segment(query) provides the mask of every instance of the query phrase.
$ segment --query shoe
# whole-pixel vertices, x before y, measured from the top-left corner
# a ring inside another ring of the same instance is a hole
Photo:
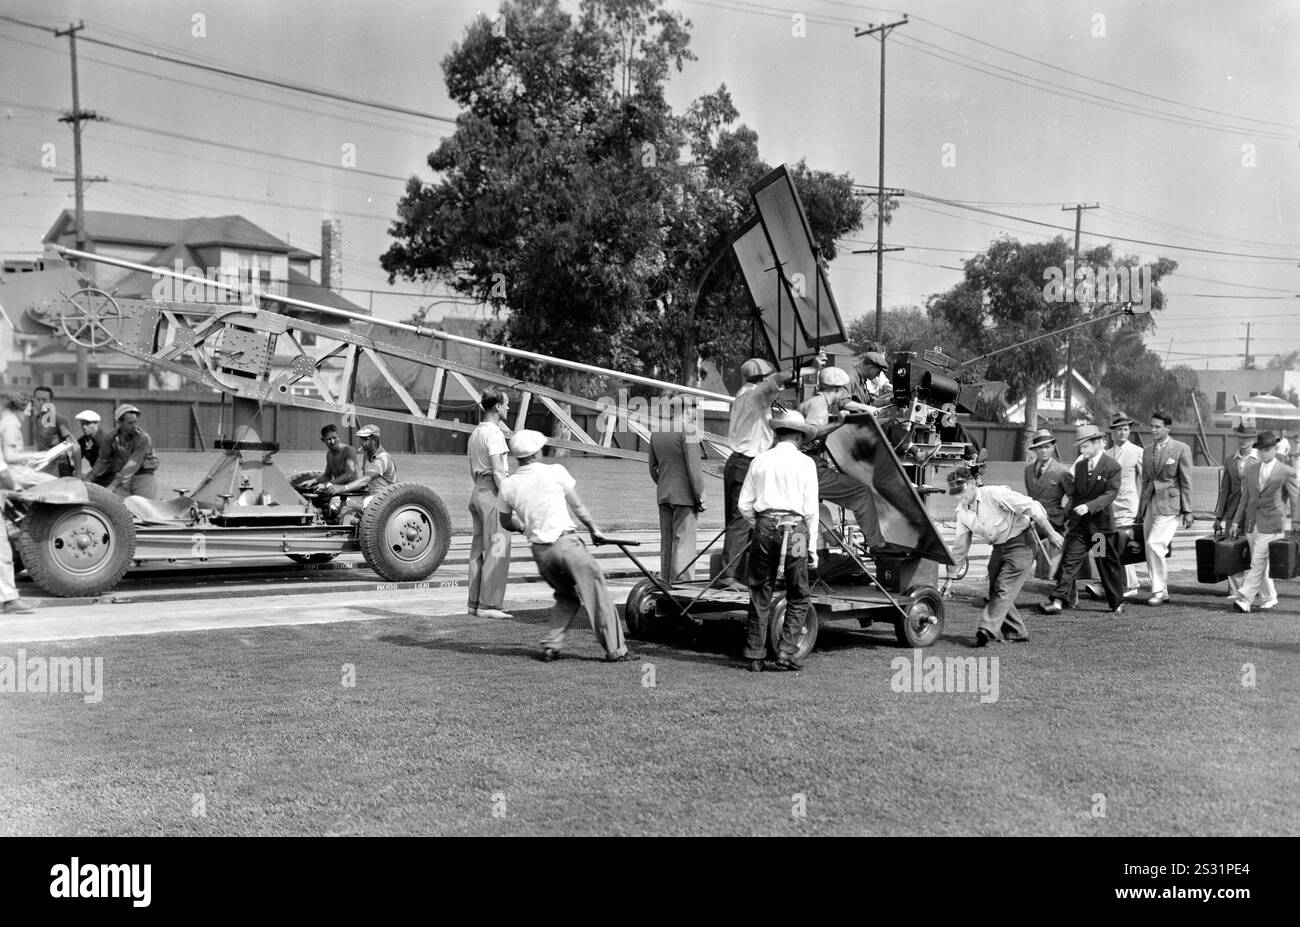
[[[608,663],[612,663],[633,662],[640,659],[640,656],[630,651],[625,651],[622,655],[606,654],[604,661]]]
[[[1063,611],[1064,607],[1060,599],[1053,598],[1043,603],[1040,603],[1039,608],[1043,614],[1057,614]]]
[[[1260,604],[1258,608],[1263,611],[1271,610],[1278,604],[1279,600],[1276,596],[1266,602]]]
[[[977,647],[984,647],[998,642],[996,637],[990,632],[985,629],[981,628],[977,630],[975,645]]]
[[[1110,613],[1113,617],[1121,617],[1124,612],[1124,603],[1122,602],[1115,607]]]
[[[30,614],[36,610],[36,606],[32,601],[22,598],[18,598],[3,603],[3,614]]]
[[[475,613],[478,617],[490,619],[510,619],[514,616],[500,609],[492,608],[479,608]]]
[[[559,660],[561,657],[561,651],[547,648],[542,650],[540,657],[541,661],[547,663],[553,662]]]
[[[774,667],[779,671],[797,672],[803,670],[803,665],[795,660],[793,657],[783,656],[777,659],[774,663]]]
[[[747,671],[754,673],[762,672],[764,669],[764,662],[761,660],[754,659],[746,661],[746,667]]]
[[[1152,596],[1145,601],[1148,606],[1157,606],[1169,603],[1169,597],[1168,593],[1161,593]]]
[[[1128,590],[1123,593],[1123,598],[1130,601],[1142,598],[1142,593],[1141,589],[1135,589]]]
[[[1243,600],[1243,599],[1239,598],[1233,601],[1233,606],[1239,611],[1243,613],[1251,613],[1251,605]]]

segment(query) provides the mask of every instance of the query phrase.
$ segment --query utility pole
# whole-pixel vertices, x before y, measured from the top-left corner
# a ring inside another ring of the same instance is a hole
[[[1243,359],[1243,369],[1250,369],[1250,337],[1252,322],[1246,322],[1247,334],[1245,340],[1245,349]]]
[[[1071,416],[1073,393],[1072,385],[1073,371],[1072,334],[1067,339],[1067,360],[1064,383],[1064,422],[1067,426],[1071,424]],[[1073,254],[1076,273],[1080,247],[1081,225],[1081,214],[1083,210],[1099,208],[1099,204],[1086,204],[1078,203],[1073,206],[1062,206],[1062,211],[1074,210],[1076,214],[1075,231]],[[1071,295],[1076,281],[1073,277],[1070,281]]]
[[[908,22],[906,14],[902,20],[887,24],[871,25],[867,29],[855,30],[855,37],[879,33],[881,50],[880,59],[879,162],[877,197],[877,238],[875,251],[877,258],[876,289],[876,325],[875,338],[878,343],[882,336],[883,290],[883,234],[885,200],[884,173],[885,142],[885,62],[886,38],[893,29]]]
[[[86,241],[84,213],[84,186],[88,183],[108,180],[102,176],[87,178],[83,176],[81,134],[83,121],[103,119],[93,111],[83,111],[80,106],[76,46],[76,33],[84,29],[84,21],[80,21],[75,27],[70,23],[67,30],[54,30],[55,37],[69,36],[70,46],[73,109],[59,118],[60,122],[70,123],[74,136],[74,176],[71,180],[75,185],[75,230],[76,250],[86,251]],[[76,386],[85,388],[88,384],[88,359],[85,347],[76,345]],[[68,180],[68,178],[56,178],[56,180]]]

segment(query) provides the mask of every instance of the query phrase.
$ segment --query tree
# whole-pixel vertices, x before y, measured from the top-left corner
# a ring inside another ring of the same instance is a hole
[[[986,251],[964,262],[964,279],[943,294],[932,297],[928,303],[929,316],[948,324],[971,357],[993,354],[983,365],[986,379],[1006,381],[1010,401],[1025,397],[1025,441],[1037,426],[1037,396],[1040,386],[1054,378],[1065,362],[1065,336],[1052,334],[1091,317],[1099,320],[1075,337],[1076,363],[1081,370],[1107,371],[1106,352],[1122,328],[1141,331],[1153,325],[1151,316],[1119,317],[1099,321],[1119,308],[1115,300],[1093,288],[1077,293],[1072,279],[1063,293],[1052,285],[1073,264],[1073,248],[1060,236],[1049,241],[1023,244],[1008,236],[994,240]],[[1153,313],[1164,306],[1157,283],[1177,265],[1163,258],[1152,267],[1153,292],[1150,302]],[[1077,267],[1105,267],[1114,264],[1109,245],[1082,253]],[[1136,258],[1126,258],[1121,264],[1136,266]],[[1087,276],[1075,278],[1085,284]]]
[[[1190,420],[1193,416],[1193,396],[1201,409],[1206,408],[1206,397],[1200,392],[1197,374],[1192,368],[1181,365],[1166,369],[1159,354],[1146,348],[1140,339],[1130,338],[1118,341],[1096,395],[1083,409],[1094,421],[1104,422],[1117,412],[1124,412],[1139,422],[1146,422],[1154,410],[1160,409],[1168,412],[1178,420]]]
[[[747,187],[768,169],[758,156],[757,135],[741,123],[725,86],[693,102],[684,115],[674,115],[664,97],[667,78],[691,59],[689,21],[662,8],[662,0],[583,0],[575,19],[554,0],[507,0],[495,24],[480,17],[443,62],[448,92],[464,108],[455,130],[427,160],[440,179],[430,185],[411,178],[390,231],[394,242],[380,260],[391,279],[440,280],[454,290],[484,300],[506,321],[497,338],[516,347],[691,383],[697,351],[728,365],[747,352],[750,326],[747,297],[724,244],[750,209]],[[835,256],[835,240],[859,228],[862,220],[850,178],[810,169],[801,161],[793,172],[815,234],[828,260]],[[582,377],[511,358],[506,364],[511,373],[574,391],[599,388]]]
[[[946,354],[962,359],[966,356],[956,335],[946,323],[929,315],[916,306],[888,308],[882,315],[882,338],[880,342],[875,341],[875,315],[864,315],[850,324],[848,332],[849,349],[857,356],[871,350],[882,350],[887,356],[909,342],[917,342],[930,347],[941,347]]]
[[[1290,370],[1294,370],[1300,367],[1300,349],[1284,354],[1276,355],[1267,362],[1266,369]]]

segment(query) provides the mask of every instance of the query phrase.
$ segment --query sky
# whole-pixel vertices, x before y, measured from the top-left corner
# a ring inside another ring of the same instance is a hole
[[[1281,0],[1112,2],[1097,0],[922,0],[884,9],[845,0],[668,0],[692,22],[694,60],[672,78],[668,98],[678,111],[725,82],[768,163],[797,162],[877,183],[880,41],[854,35],[855,28],[910,18],[887,38],[885,185],[909,191],[885,234],[885,259],[884,306],[917,305],[959,280],[961,263],[1003,233],[1027,241],[1073,234],[1073,203],[1099,204],[1082,214],[1083,248],[1111,240],[1117,253],[1179,261],[1163,286],[1169,301],[1147,343],[1171,364],[1218,368],[1241,365],[1247,333],[1259,364],[1300,344],[1300,54],[1300,4]],[[435,0],[431,2],[146,0],[0,0],[0,14],[51,29],[84,20],[78,46],[81,105],[109,118],[84,128],[84,171],[109,178],[86,188],[86,208],[175,218],[238,213],[295,245],[319,252],[321,219],[343,220],[345,295],[384,318],[399,319],[434,300],[423,286],[399,280],[390,288],[378,263],[406,176],[432,180],[426,157],[452,128],[459,108],[447,97],[440,64],[476,16],[495,13],[491,0]],[[68,39],[0,19],[0,256],[32,255],[61,208],[72,208],[72,184],[53,179],[72,170],[72,132],[56,116],[72,106]],[[875,242],[874,222],[852,237],[830,269],[830,280],[846,322],[875,311],[875,256],[851,253]],[[200,70],[83,40],[91,39],[332,91],[426,115],[399,114]],[[430,315],[484,313],[439,300]]]

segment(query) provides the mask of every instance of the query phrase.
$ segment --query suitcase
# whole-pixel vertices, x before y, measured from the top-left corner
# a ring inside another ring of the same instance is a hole
[[[1269,543],[1269,578],[1278,579],[1288,580],[1300,575],[1300,543],[1293,539],[1280,539]]]
[[[1231,539],[1219,536],[1197,538],[1195,543],[1198,583],[1213,584],[1223,581],[1229,576],[1245,571],[1250,566],[1250,557],[1249,544],[1245,538]]]
[[[1123,566],[1145,563],[1146,555],[1144,539],[1144,525],[1137,524],[1119,529],[1120,561]]]

